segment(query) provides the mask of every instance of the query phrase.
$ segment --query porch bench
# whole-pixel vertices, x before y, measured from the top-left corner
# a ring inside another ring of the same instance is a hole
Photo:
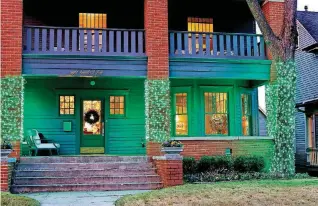
[[[31,155],[32,157],[34,151],[35,154],[33,155],[37,156],[39,150],[45,150],[49,151],[49,154],[52,155],[52,150],[55,150],[58,156],[59,154],[60,144],[56,143],[54,143],[54,141],[48,139],[44,139],[42,140],[47,142],[46,143],[42,143],[40,138],[39,133],[37,130],[33,129],[32,131],[35,131],[35,135],[34,136],[30,130],[29,132],[29,136],[27,136],[27,143],[28,143]]]

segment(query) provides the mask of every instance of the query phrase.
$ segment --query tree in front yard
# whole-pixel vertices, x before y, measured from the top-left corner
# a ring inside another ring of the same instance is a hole
[[[275,142],[274,151],[274,155],[271,168],[271,172],[284,176],[289,176],[295,173],[294,147],[295,127],[295,101],[296,79],[295,53],[297,36],[296,23],[296,16],[297,0],[285,0],[284,5],[284,16],[282,29],[280,35],[275,35],[263,13],[258,0],[246,0],[247,3],[264,37],[266,43],[272,55],[271,78],[270,82],[266,87],[266,104],[268,116],[267,117],[267,124],[269,136],[273,137]]]

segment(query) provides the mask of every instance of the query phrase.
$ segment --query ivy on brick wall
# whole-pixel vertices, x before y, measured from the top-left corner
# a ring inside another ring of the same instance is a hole
[[[164,80],[145,80],[145,111],[146,119],[145,117],[146,127],[146,137],[147,141],[160,142],[170,139],[170,83],[168,79]]]
[[[294,143],[295,133],[295,105],[296,77],[296,67],[294,61],[289,61],[285,62],[277,61],[275,65],[277,69],[277,80],[266,87],[266,106],[268,115],[267,118],[267,127],[269,136],[274,138],[274,154],[272,162],[271,171],[273,173],[280,174],[283,176],[287,176],[294,175],[295,171]]]
[[[10,76],[1,78],[1,140],[19,140],[23,138],[23,116],[24,94],[24,87],[25,81],[22,76]]]

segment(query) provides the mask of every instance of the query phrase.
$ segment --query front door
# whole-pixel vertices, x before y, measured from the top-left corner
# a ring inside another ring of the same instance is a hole
[[[80,153],[83,154],[105,154],[105,143],[104,120],[103,101],[100,99],[90,99],[88,100],[82,100],[81,105],[82,105],[81,114],[81,132]]]

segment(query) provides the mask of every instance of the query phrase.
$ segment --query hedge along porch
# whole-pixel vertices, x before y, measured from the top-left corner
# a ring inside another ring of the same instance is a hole
[[[47,138],[61,144],[60,155],[87,154],[135,155],[145,155],[145,149],[144,81],[143,79],[113,78],[79,78],[75,77],[65,78],[26,78],[25,93],[24,130],[36,129],[43,134]],[[98,112],[99,120],[93,125],[98,125],[97,128],[89,128],[84,120],[87,104]]]

